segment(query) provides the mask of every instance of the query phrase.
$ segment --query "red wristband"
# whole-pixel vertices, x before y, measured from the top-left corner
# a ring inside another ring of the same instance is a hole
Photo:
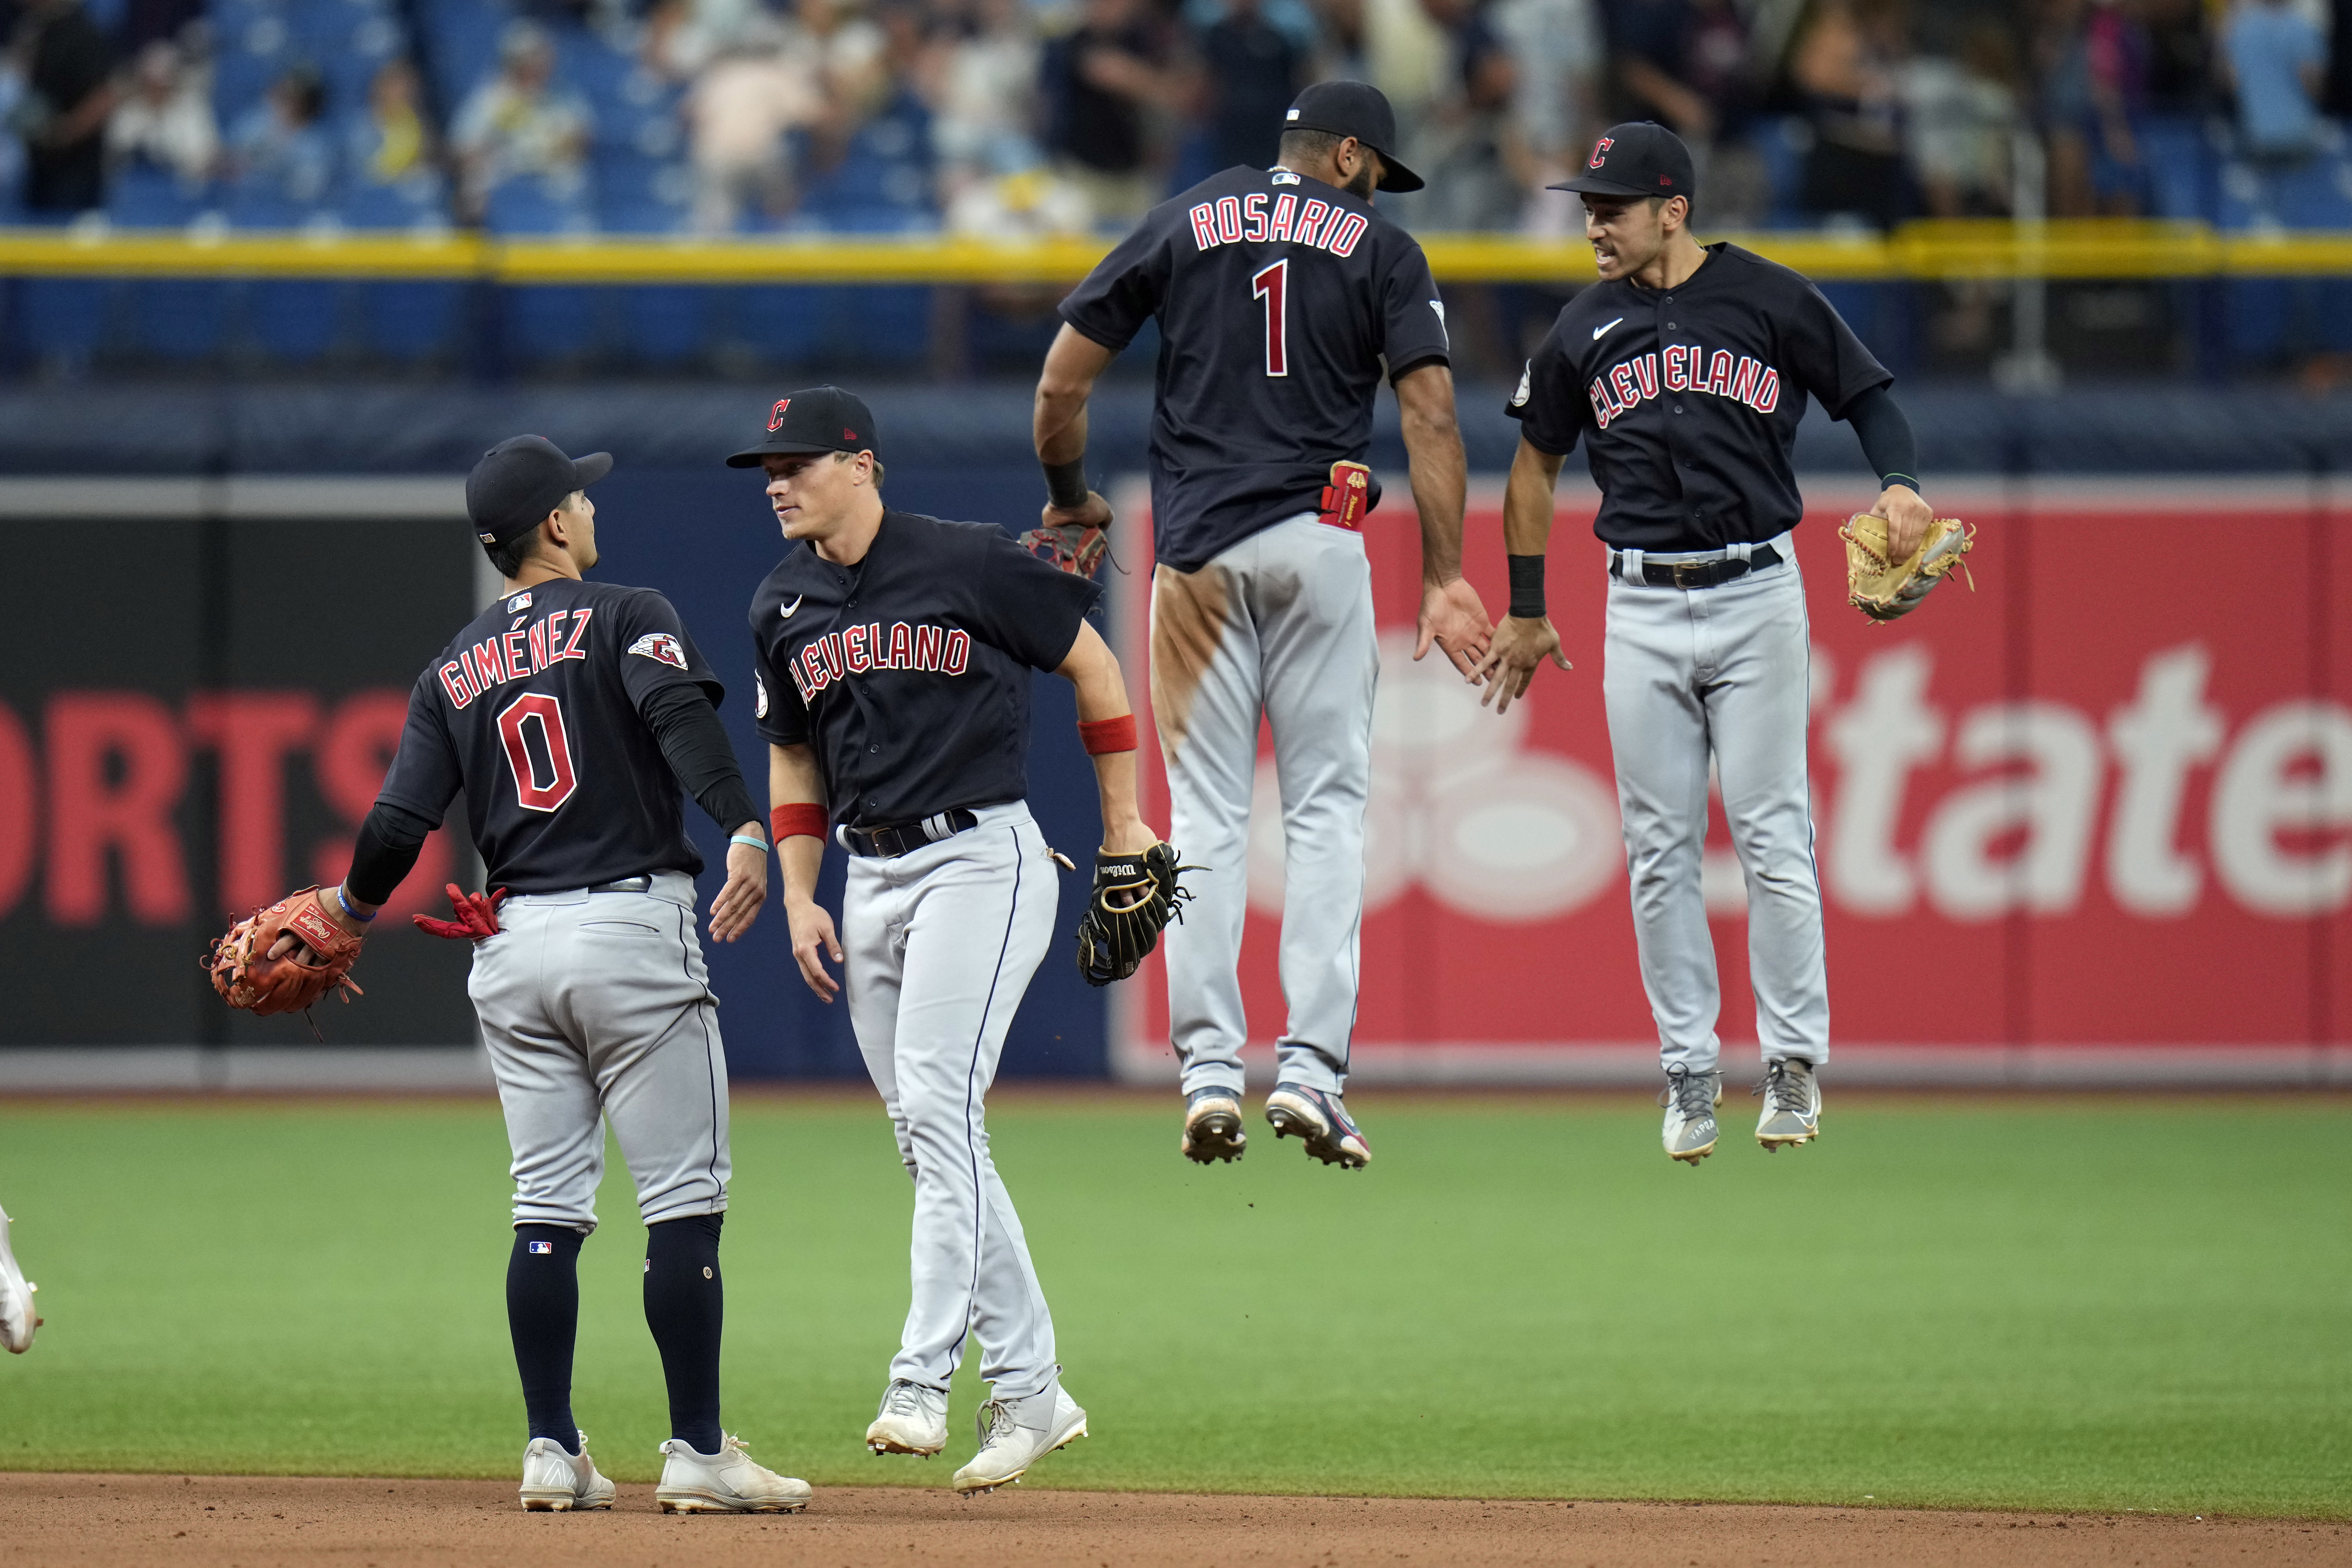
[[[1133,751],[1138,748],[1138,734],[1134,716],[1130,713],[1113,718],[1091,721],[1081,721],[1077,725],[1086,752],[1090,755]]]
[[[772,806],[770,818],[772,837],[779,847],[787,837],[803,836],[823,839],[827,837],[828,822],[824,807],[813,804],[792,804]]]

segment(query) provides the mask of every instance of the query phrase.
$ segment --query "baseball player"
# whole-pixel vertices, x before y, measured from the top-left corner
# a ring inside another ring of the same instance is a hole
[[[843,964],[853,1027],[915,1185],[911,1305],[867,1445],[876,1453],[938,1454],[945,1445],[949,1385],[971,1340],[979,1339],[992,1396],[980,1411],[981,1450],[952,1479],[960,1493],[989,1492],[1087,1431],[1086,1414],[1061,1387],[1053,1324],[1013,1205],[990,1156],[982,1107],[1012,1018],[1054,932],[1058,891],[1055,861],[1025,805],[1031,670],[1052,669],[1075,684],[1082,737],[1097,770],[1107,852],[1139,856],[1159,842],[1138,815],[1134,784],[1135,726],[1116,659],[1086,616],[1099,596],[1096,584],[1038,562],[998,530],[887,509],[875,423],[862,399],[824,386],[776,401],[760,438],[728,462],[761,468],[788,549],[751,602],[761,733],[770,742],[772,816],[794,955],[808,986],[828,1003],[842,990],[824,961]],[[813,898],[828,835],[850,853],[840,932]]]
[[[1360,529],[1379,496],[1365,465],[1379,382],[1394,386],[1421,521],[1424,583],[1416,658],[1435,643],[1466,673],[1485,648],[1490,623],[1459,568],[1465,467],[1454,414],[1444,306],[1418,243],[1374,210],[1373,192],[1418,190],[1423,182],[1394,158],[1395,119],[1384,96],[1360,82],[1312,85],[1286,114],[1276,167],[1229,169],[1156,208],[1066,300],[1036,395],[1034,437],[1051,495],[1039,536],[1081,570],[1098,558],[1109,508],[1085,485],[1086,403],[1100,373],[1155,314],[1162,331],[1150,451],[1155,556],[1150,690],[1170,782],[1173,838],[1207,865],[1183,925],[1168,932],[1171,1026],[1187,1101],[1181,1152],[1200,1163],[1241,1156],[1245,1022],[1236,965],[1245,917],[1245,840],[1262,716],[1270,723],[1283,800],[1286,885],[1279,963],[1289,1014],[1266,1121],[1324,1163],[1361,1169],[1372,1152],[1341,1100],[1356,1011],[1370,721],[1379,665],[1370,575]]]
[[[615,1486],[597,1472],[570,1411],[580,1247],[598,1224],[593,1203],[604,1167],[603,1114],[619,1139],[647,1230],[643,1305],[667,1380],[672,1429],[656,1497],[664,1512],[798,1511],[811,1488],[758,1466],[719,1422],[719,1373],[724,1302],[718,1248],[730,1173],[725,1059],[694,920],[694,879],[704,864],[682,827],[681,790],[733,835],[709,929],[730,942],[751,926],[766,895],[768,839],[715,710],[724,691],[662,595],[583,580],[598,560],[594,508],[583,491],[611,468],[605,453],[572,459],[542,437],[506,440],[481,458],[467,480],[467,511],[503,582],[500,595],[417,679],[398,752],[358,839],[348,879],[316,901],[341,931],[358,935],[413,866],[419,846],[462,788],[473,837],[498,894],[451,894],[459,920],[418,923],[475,944],[469,987],[494,1068],[513,1153],[515,1239],[506,1283],[509,1323],[530,1425],[520,1496],[532,1511],[610,1508]]]
[[[22,1354],[30,1348],[36,1331],[43,1321],[37,1314],[33,1296],[38,1288],[26,1279],[13,1252],[10,1241],[10,1221],[5,1211],[0,1211],[0,1345],[12,1353]]]
[[[1543,573],[1558,473],[1580,438],[1603,498],[1594,529],[1608,548],[1604,696],[1619,792],[1640,963],[1665,1065],[1664,1148],[1675,1160],[1697,1163],[1715,1148],[1720,1089],[1717,981],[1699,877],[1713,759],[1748,891],[1750,965],[1765,1074],[1757,1137],[1769,1151],[1816,1136],[1822,1103],[1817,1071],[1829,1058],[1829,1016],[1807,771],[1810,631],[1791,534],[1802,513],[1789,455],[1809,395],[1853,428],[1883,487],[1876,510],[1888,520],[1897,560],[1917,548],[1932,515],[1917,492],[1913,430],[1887,390],[1892,380],[1818,290],[1798,274],[1727,243],[1701,247],[1692,237],[1693,163],[1673,132],[1644,121],[1617,125],[1599,139],[1582,174],[1554,188],[1580,193],[1601,280],[1571,299],[1529,363],[1507,411],[1522,426],[1504,506],[1512,604],[1479,668],[1498,710],[1523,693],[1544,658],[1566,665],[1544,606]]]

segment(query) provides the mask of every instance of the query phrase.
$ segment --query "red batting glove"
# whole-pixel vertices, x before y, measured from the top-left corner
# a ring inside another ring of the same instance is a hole
[[[452,883],[444,887],[458,920],[452,922],[417,914],[412,916],[413,922],[426,932],[444,939],[478,941],[497,934],[500,929],[497,915],[498,905],[508,896],[505,888],[485,894],[466,892]]]

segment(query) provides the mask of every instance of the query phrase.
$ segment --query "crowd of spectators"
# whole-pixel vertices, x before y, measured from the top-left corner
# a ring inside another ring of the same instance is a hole
[[[1426,193],[1394,200],[1399,217],[1421,229],[1570,232],[1580,219],[1572,199],[1552,192],[1609,122],[1647,117],[1676,128],[1698,154],[1703,223],[1889,226],[1911,217],[2012,214],[2187,216],[2183,157],[2258,181],[2342,157],[2335,117],[2352,113],[2352,0],[0,0],[1,205],[15,221],[64,221],[95,211],[128,225],[217,220],[246,226],[481,225],[506,231],[707,232],[949,230],[989,234],[1119,229],[1169,193],[1230,164],[1271,162],[1282,110],[1307,81],[1341,75],[1375,82],[1397,106],[1402,156],[1429,178]]]

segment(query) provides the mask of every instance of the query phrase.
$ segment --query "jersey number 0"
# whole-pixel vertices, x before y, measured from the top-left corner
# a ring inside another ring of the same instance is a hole
[[[1265,374],[1270,377],[1286,377],[1286,277],[1287,258],[1274,262],[1255,274],[1251,279],[1253,298],[1264,300],[1265,316]]]
[[[497,724],[515,781],[519,803],[524,809],[545,813],[554,812],[575,791],[577,782],[560,702],[554,695],[526,692],[499,713]],[[533,758],[529,742],[528,727],[536,721],[543,758]],[[549,781],[540,783],[542,761]]]

